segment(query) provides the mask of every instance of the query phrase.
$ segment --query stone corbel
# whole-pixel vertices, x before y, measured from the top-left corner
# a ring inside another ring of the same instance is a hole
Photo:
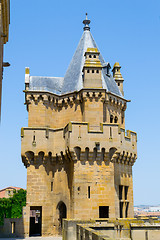
[[[111,160],[111,162],[115,163],[117,160],[118,164],[120,162],[119,153],[116,153],[116,152],[112,155]]]

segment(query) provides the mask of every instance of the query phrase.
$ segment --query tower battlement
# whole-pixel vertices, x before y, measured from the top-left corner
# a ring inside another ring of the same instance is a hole
[[[74,156],[73,158],[70,156],[69,160],[107,160],[107,159],[112,162],[114,161],[123,164],[133,165],[137,157],[137,134],[129,130],[125,133],[125,129],[121,128],[119,124],[113,123],[107,124],[101,123],[99,126],[95,127],[90,126],[89,123],[81,122],[71,122],[63,128],[56,129],[46,128],[22,128],[21,132],[22,144],[22,148],[21,152],[23,161],[25,166],[36,163],[35,158],[42,154],[44,159],[43,163],[47,163],[48,161],[56,163],[56,159],[61,160],[65,155],[67,159],[69,153],[76,153],[76,148],[79,148],[80,152],[79,159]],[[94,156],[94,152],[95,152],[101,155],[98,159]],[[115,149],[113,157],[110,154],[111,149]],[[105,159],[104,154],[106,157]]]

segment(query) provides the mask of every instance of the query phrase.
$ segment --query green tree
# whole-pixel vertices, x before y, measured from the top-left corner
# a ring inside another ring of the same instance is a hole
[[[22,217],[22,209],[26,204],[26,191],[22,189],[21,188],[18,192],[14,191],[14,193],[12,197],[8,198],[4,198],[0,199],[0,225],[4,224],[3,223],[4,217],[9,218],[18,218]]]

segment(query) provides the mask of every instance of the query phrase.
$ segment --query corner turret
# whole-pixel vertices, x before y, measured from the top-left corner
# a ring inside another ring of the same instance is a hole
[[[112,72],[113,72],[113,76],[118,86],[120,91],[121,91],[122,95],[124,96],[123,86],[123,82],[124,80],[121,74],[120,69],[121,67],[119,63],[117,62],[116,62],[113,67]]]

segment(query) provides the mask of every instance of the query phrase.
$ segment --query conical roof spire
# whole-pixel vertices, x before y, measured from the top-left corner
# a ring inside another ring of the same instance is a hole
[[[90,31],[90,29],[89,25],[91,21],[89,20],[87,16],[88,14],[87,12],[86,14],[86,18],[87,19],[83,20],[83,24],[85,25],[83,29],[85,30],[83,31],[88,30]]]
[[[83,75],[83,69],[85,62],[85,52],[86,52],[88,48],[98,48],[90,31],[89,32],[90,28],[89,26],[90,20],[89,21],[86,14],[86,18],[83,22],[85,26],[84,27],[84,31],[81,38],[73,57],[64,77],[63,85],[61,91],[62,94],[80,90],[84,88]],[[105,68],[105,62],[100,52],[99,59],[100,60],[102,67],[102,88],[109,92],[111,92],[121,97],[123,97],[114,79],[107,69],[107,64]]]

